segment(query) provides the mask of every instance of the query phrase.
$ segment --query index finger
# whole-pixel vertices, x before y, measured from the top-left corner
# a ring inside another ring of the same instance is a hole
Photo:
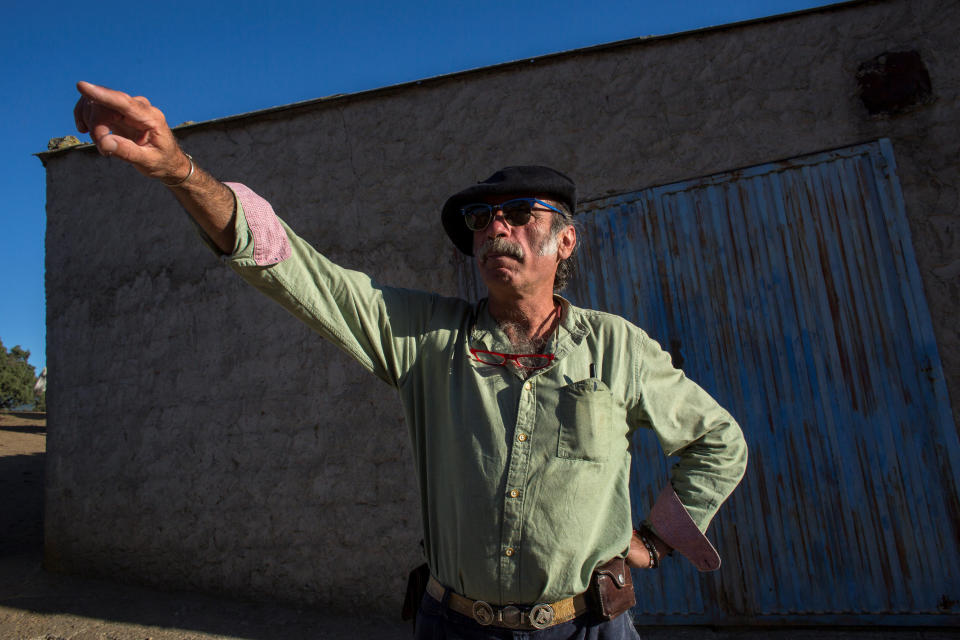
[[[86,98],[115,111],[125,117],[138,121],[144,121],[146,114],[144,104],[125,93],[83,81],[79,81],[76,86],[78,91]]]
[[[80,133],[87,133],[89,129],[86,124],[83,114],[83,102],[85,98],[82,96],[77,102],[74,108],[74,116],[77,129]]]

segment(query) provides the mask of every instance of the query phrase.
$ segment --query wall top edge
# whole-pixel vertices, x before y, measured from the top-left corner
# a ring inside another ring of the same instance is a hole
[[[624,48],[656,44],[661,42],[689,38],[764,24],[790,20],[809,15],[831,13],[862,5],[888,3],[894,0],[845,0],[832,4],[752,19],[667,34],[651,36],[642,36],[489,65],[351,93],[341,93],[233,115],[171,127],[174,131],[183,132],[240,120],[262,117],[290,110],[299,110],[379,96],[422,87],[435,85],[469,76],[503,71],[527,65],[545,62],[555,62],[586,54],[603,53]],[[34,154],[45,166],[47,159],[76,151],[87,151],[96,149],[92,143],[84,143],[63,149],[43,151]]]

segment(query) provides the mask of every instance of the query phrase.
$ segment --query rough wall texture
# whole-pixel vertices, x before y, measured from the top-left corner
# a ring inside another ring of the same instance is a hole
[[[170,194],[120,163],[99,158],[91,149],[45,154],[48,171],[47,292],[48,299],[49,417],[46,547],[50,567],[157,584],[292,600],[349,610],[360,600],[389,615],[399,607],[406,570],[418,562],[419,509],[403,420],[393,391],[242,283],[197,241]],[[893,141],[919,264],[958,424],[960,397],[960,239],[958,235],[960,76],[956,63],[960,1],[889,0],[857,3],[784,18],[553,56],[369,93],[195,126],[179,132],[184,147],[216,176],[245,183],[273,202],[278,213],[334,260],[399,285],[454,293],[454,255],[438,223],[438,209],[448,194],[508,163],[545,163],[574,175],[587,199],[886,137]],[[870,117],[857,95],[857,67],[883,52],[918,50],[931,75],[934,101],[893,117]]]

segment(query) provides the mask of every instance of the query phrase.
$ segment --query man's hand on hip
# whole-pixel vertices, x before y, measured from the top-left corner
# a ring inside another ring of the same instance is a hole
[[[641,540],[636,531],[634,531],[631,538],[629,551],[626,557],[626,561],[629,567],[644,569],[650,568],[650,554],[646,546]],[[647,531],[646,534],[655,547],[661,560],[667,556],[672,548],[651,532]]]
[[[646,547],[635,532],[634,532],[631,538],[629,551],[626,557],[627,564],[633,568],[649,568],[650,564],[650,555]]]

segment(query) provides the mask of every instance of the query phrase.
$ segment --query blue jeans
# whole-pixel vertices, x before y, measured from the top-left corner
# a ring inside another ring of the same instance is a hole
[[[563,640],[639,640],[640,636],[636,632],[628,611],[609,621],[605,621],[593,613],[587,613],[573,620],[540,630],[514,630],[491,626],[482,626],[472,619],[450,610],[438,602],[428,594],[424,594],[416,620],[415,640]]]

